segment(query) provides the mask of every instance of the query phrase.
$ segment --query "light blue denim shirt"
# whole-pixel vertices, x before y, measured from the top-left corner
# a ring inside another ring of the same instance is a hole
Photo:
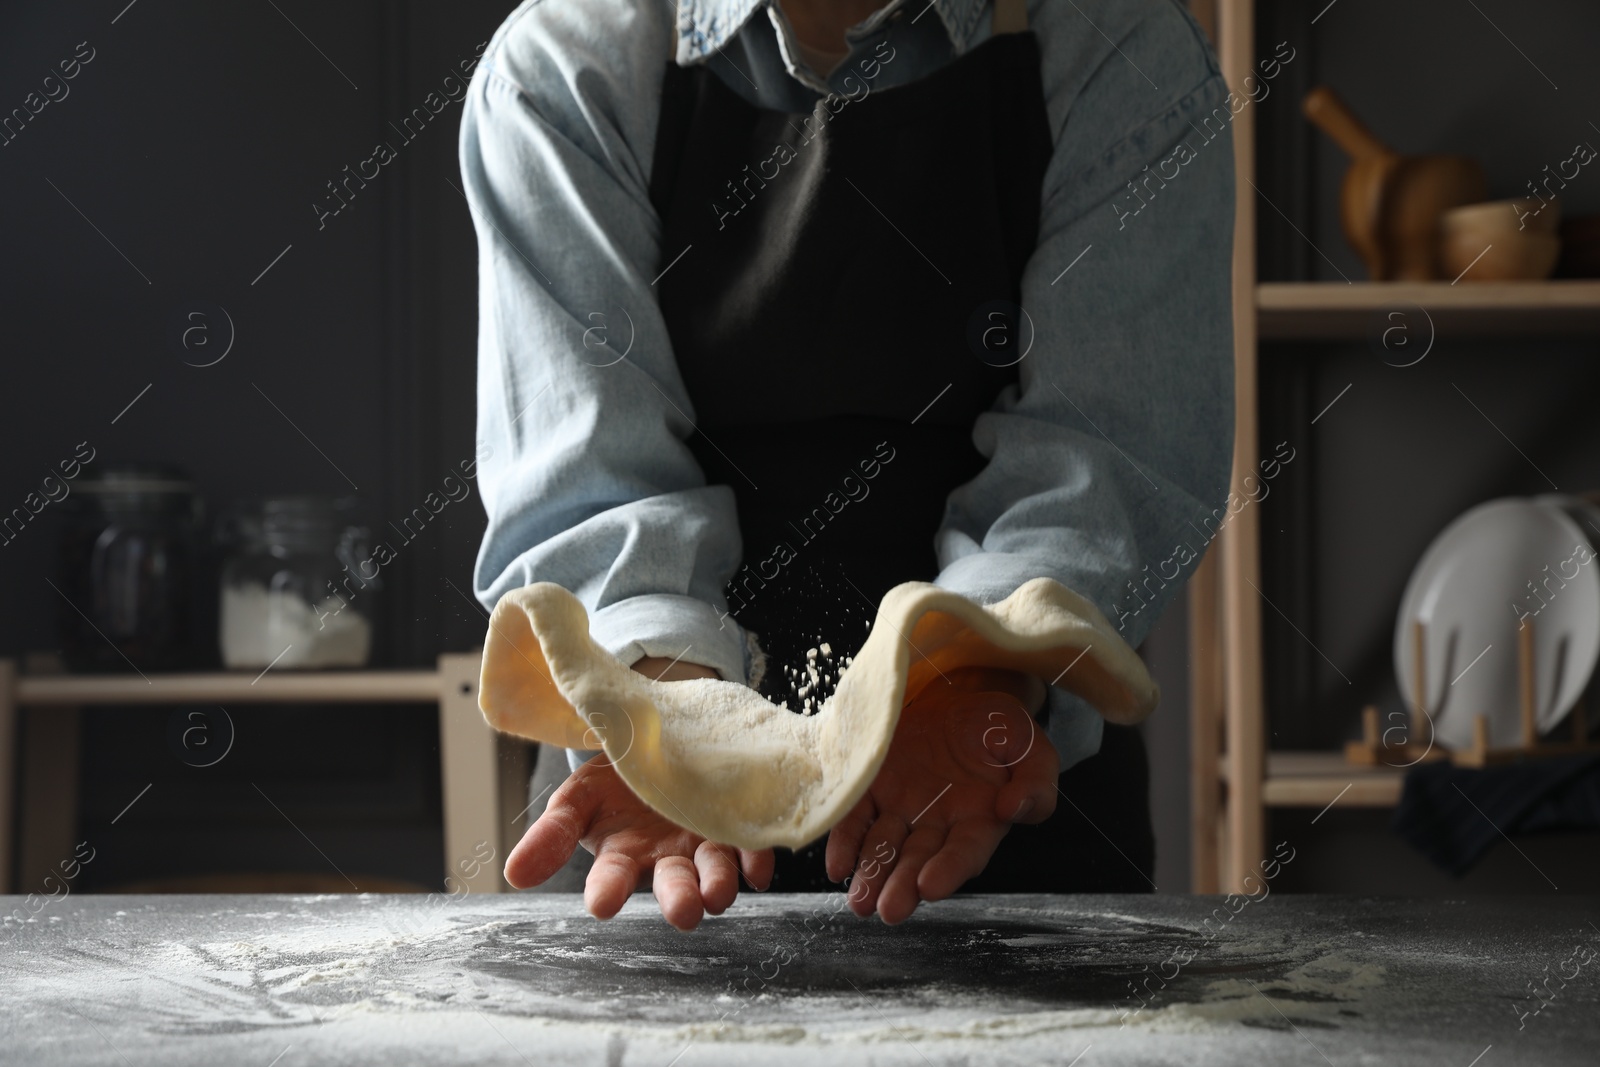
[[[593,639],[627,663],[644,656],[681,657],[748,683],[753,660],[745,634],[726,613],[724,587],[741,560],[733,491],[707,482],[685,443],[695,421],[652,285],[668,264],[649,190],[664,64],[706,64],[734,90],[759,106],[806,111],[822,92],[862,93],[860,60],[880,57],[871,90],[921,78],[989,38],[989,0],[895,0],[846,34],[853,51],[825,82],[806,66],[775,0],[526,0],[496,32],[472,80],[461,125],[461,167],[479,238],[480,324],[478,375],[480,484],[490,523],[476,563],[476,593],[487,607],[512,588],[547,580],[569,588],[588,608]],[[1230,120],[1243,97],[1230,97],[1200,28],[1175,0],[1029,0],[1054,148],[1043,185],[1039,241],[1022,280],[1021,303],[1034,330],[1017,387],[1008,387],[972,430],[987,467],[951,495],[935,541],[941,585],[983,604],[1000,600],[1030,578],[1049,576],[1090,599],[1135,647],[1194,567],[1229,493],[1233,398],[1229,288],[1234,185]],[[1098,750],[1102,720],[1079,698],[1051,688],[1047,729],[1065,768]]]

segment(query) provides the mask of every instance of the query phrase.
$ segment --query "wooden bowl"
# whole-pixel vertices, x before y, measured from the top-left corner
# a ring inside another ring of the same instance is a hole
[[[1471,231],[1484,237],[1485,245],[1501,234],[1524,234],[1530,232],[1558,234],[1561,218],[1561,206],[1559,200],[1544,202],[1532,197],[1476,203],[1454,208],[1446,212],[1441,221],[1441,235],[1447,236],[1453,233]]]
[[[1475,160],[1458,156],[1402,156],[1383,192],[1379,232],[1387,252],[1387,280],[1426,281],[1438,279],[1442,273],[1439,253],[1442,218],[1452,209],[1481,201],[1487,192],[1482,168]]]
[[[1557,235],[1533,230],[1493,232],[1469,227],[1445,230],[1440,239],[1440,259],[1448,278],[1479,282],[1544,280],[1549,277],[1560,255],[1561,241]]]
[[[1331,88],[1319,85],[1307,93],[1302,105],[1305,115],[1342,147],[1352,160],[1341,184],[1340,211],[1342,228],[1352,247],[1359,253],[1372,280],[1430,281],[1440,277],[1440,225],[1443,214],[1454,207],[1481,202],[1488,193],[1481,165],[1470,158],[1444,155],[1402,156],[1383,143],[1365,126]]]

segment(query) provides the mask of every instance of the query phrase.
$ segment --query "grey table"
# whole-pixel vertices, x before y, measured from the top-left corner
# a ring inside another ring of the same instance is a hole
[[[889,1065],[1024,1064],[1424,1064],[1451,1067],[1600,1062],[1600,900],[1568,897],[1413,900],[1274,896],[1251,902],[1185,897],[972,897],[930,906],[897,929],[839,911],[841,896],[747,896],[690,935],[665,928],[647,896],[606,924],[590,919],[570,896],[68,896],[0,929],[0,1062],[36,1064],[219,1064],[296,1067],[303,1064],[650,1065],[867,1063]]]

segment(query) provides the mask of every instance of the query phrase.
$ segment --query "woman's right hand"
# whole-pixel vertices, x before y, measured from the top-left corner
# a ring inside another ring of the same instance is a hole
[[[741,872],[753,889],[766,889],[773,875],[773,854],[770,849],[756,852],[719,845],[674,824],[641,802],[617,773],[603,752],[580,766],[552,796],[545,810],[508,857],[504,877],[519,890],[543,883],[565,864],[580,843],[596,856],[583,893],[587,910],[598,919],[615,916],[634,890],[650,884],[665,919],[678,930],[693,930],[706,912],[717,916],[734,902]]]
[[[551,797],[543,814],[527,831],[506,861],[505,878],[518,889],[539,885],[564,866],[580,843],[596,857],[585,883],[585,906],[592,915],[603,920],[616,914],[634,890],[650,884],[667,922],[682,931],[695,928],[706,911],[716,916],[730,906],[738,893],[740,873],[752,888],[763,890],[770,885],[774,863],[771,849],[757,852],[716,844],[669,821],[640,800],[620,777],[605,753],[599,753],[580,766]],[[693,677],[716,677],[714,670],[695,664],[645,658],[633,668],[659,681]]]

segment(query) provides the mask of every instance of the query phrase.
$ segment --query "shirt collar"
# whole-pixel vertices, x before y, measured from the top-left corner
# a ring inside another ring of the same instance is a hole
[[[777,0],[679,0],[677,21],[678,40],[677,61],[680,65],[691,65],[705,60],[726,45],[756,11],[771,5]],[[904,6],[920,11],[930,5],[944,24],[957,53],[964,53],[981,17],[989,8],[989,0],[893,0],[885,6],[889,9]]]

